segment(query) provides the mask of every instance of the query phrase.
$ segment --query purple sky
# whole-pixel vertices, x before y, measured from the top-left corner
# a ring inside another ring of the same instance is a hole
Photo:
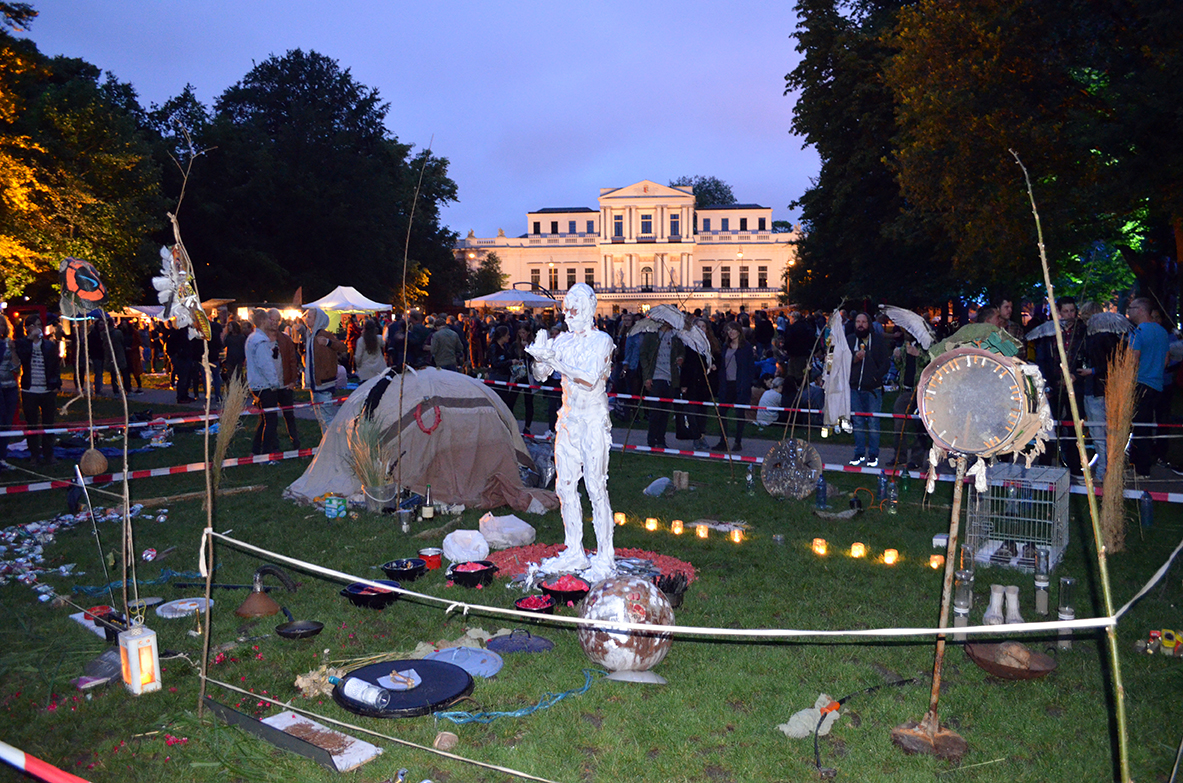
[[[798,61],[791,37],[796,20],[789,3],[729,2],[636,3],[605,0],[585,4],[467,0],[432,2],[317,2],[261,0],[170,2],[159,0],[32,0],[40,14],[28,34],[45,54],[78,56],[134,85],[145,108],[179,93],[188,81],[206,106],[260,61],[298,47],[331,56],[391,105],[386,123],[399,140],[448,158],[460,200],[443,211],[444,222],[463,236],[472,228],[480,236],[525,233],[527,211],[550,206],[595,206],[600,187],[620,187],[646,178],[664,184],[682,175],[712,175],[730,184],[737,199],[774,208],[774,219],[798,219],[787,207],[818,173],[817,155],[789,131],[794,96],[783,96],[784,76]]]

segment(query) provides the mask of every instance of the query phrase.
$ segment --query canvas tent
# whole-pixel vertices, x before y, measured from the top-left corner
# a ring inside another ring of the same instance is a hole
[[[330,293],[318,300],[301,305],[304,309],[317,308],[327,312],[331,311],[349,313],[364,313],[386,311],[392,309],[391,305],[377,302],[366,297],[351,286],[339,286]]]
[[[526,291],[521,291],[509,289],[464,301],[466,306],[472,308],[483,308],[510,307],[514,306],[541,309],[556,307],[560,304],[547,296]]]
[[[349,429],[368,404],[385,437],[396,444],[401,434],[401,485],[422,494],[430,483],[434,501],[491,509],[506,504],[519,511],[542,511],[559,507],[556,494],[547,490],[523,487],[518,466],[534,467],[514,418],[497,393],[478,380],[456,372],[427,367],[418,371],[408,370],[402,378],[392,369],[360,385],[342,406],[321,441],[319,452],[302,476],[285,490],[285,497],[306,503],[330,491],[350,497],[361,495],[361,485],[346,464]]]

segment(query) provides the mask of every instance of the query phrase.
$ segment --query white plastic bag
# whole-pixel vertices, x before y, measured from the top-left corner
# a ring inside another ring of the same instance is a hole
[[[451,562],[460,562],[477,561],[486,559],[489,553],[489,544],[481,533],[476,530],[459,530],[449,533],[444,539],[442,548],[444,557]]]
[[[532,544],[535,540],[536,532],[531,525],[514,515],[494,517],[490,511],[480,518],[479,523],[480,531],[492,549],[497,550]]]

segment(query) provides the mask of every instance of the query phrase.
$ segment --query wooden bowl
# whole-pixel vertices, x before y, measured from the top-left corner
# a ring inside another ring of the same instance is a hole
[[[1000,678],[1014,680],[1027,680],[1040,678],[1055,670],[1057,665],[1054,659],[1046,654],[1030,651],[1029,668],[1019,668],[1001,664],[995,660],[1000,643],[968,643],[963,646],[967,656],[977,665],[989,674]]]

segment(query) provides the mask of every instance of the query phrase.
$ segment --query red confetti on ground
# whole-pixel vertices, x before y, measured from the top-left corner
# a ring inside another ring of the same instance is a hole
[[[454,571],[461,572],[470,572],[487,570],[488,566],[478,562],[468,562],[457,565],[454,569]]]
[[[571,591],[588,589],[590,586],[586,581],[569,575],[562,575],[559,579],[552,582],[543,582],[543,587],[559,591]]]
[[[516,602],[520,608],[527,609],[541,609],[550,606],[554,603],[553,599],[548,596],[543,596],[531,595]]]
[[[562,544],[534,544],[521,547],[516,547],[490,553],[487,560],[493,563],[500,569],[498,576],[507,579],[526,572],[530,565],[538,563],[543,559],[560,554],[566,547]],[[628,557],[651,561],[663,576],[670,576],[680,571],[686,575],[688,582],[693,582],[696,578],[696,570],[690,563],[653,552],[632,548],[618,548],[614,551],[617,557]]]

